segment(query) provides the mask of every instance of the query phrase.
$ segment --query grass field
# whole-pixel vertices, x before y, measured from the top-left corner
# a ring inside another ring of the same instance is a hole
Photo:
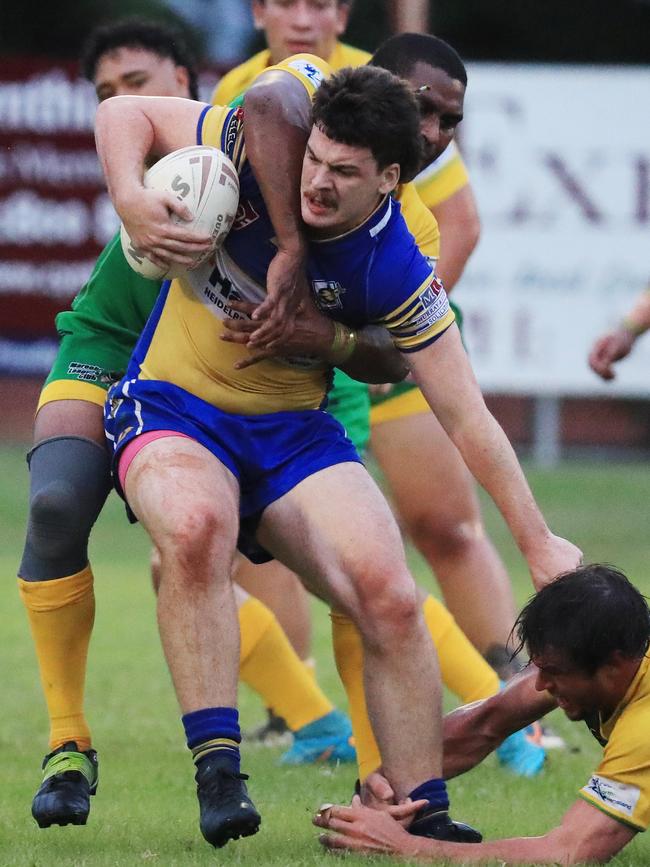
[[[96,577],[97,617],[89,666],[87,708],[101,762],[101,784],[87,826],[38,830],[30,815],[30,801],[39,780],[39,764],[46,747],[46,719],[27,623],[13,582],[24,533],[27,475],[20,448],[0,448],[0,567],[5,578],[0,617],[1,636],[2,708],[0,719],[0,865],[201,865],[205,864],[278,865],[316,865],[333,863],[319,848],[309,817],[322,801],[347,801],[356,775],[353,767],[293,769],[276,767],[279,750],[245,749],[243,768],[251,774],[251,792],[264,817],[260,834],[215,852],[199,836],[191,763],[185,748],[178,714],[156,633],[153,598],[147,574],[148,545],[141,528],[127,526],[118,498],[112,497],[94,533],[90,549]],[[648,511],[650,500],[650,470],[644,465],[567,464],[553,472],[530,472],[531,482],[552,526],[584,547],[586,559],[611,561],[627,571],[645,593],[650,593]],[[487,837],[541,833],[557,822],[599,759],[600,749],[581,724],[570,724],[557,712],[551,723],[568,740],[570,750],[553,754],[542,776],[533,782],[518,779],[497,768],[494,759],[450,785],[454,815],[478,826]],[[338,703],[344,702],[330,653],[328,621],[324,607],[314,603],[315,653],[321,682]],[[526,570],[498,518],[487,509],[490,529],[512,572],[519,602],[531,592]],[[650,840],[641,834],[614,863],[629,866],[650,864]],[[244,729],[263,719],[258,700],[242,688],[241,704]],[[432,584],[423,563],[412,554],[412,566],[421,584]],[[348,857],[345,864],[369,863],[367,859]]]

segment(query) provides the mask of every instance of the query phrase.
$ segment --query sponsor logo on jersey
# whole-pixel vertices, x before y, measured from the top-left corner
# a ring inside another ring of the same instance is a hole
[[[345,288],[341,286],[339,282],[335,281],[319,280],[314,280],[312,283],[313,291],[315,295],[317,304],[322,309],[341,309],[343,305],[341,296],[347,292]]]
[[[324,74],[319,68],[308,62],[303,60],[297,60],[287,63],[289,67],[296,70],[310,81],[317,87],[320,86],[324,78]]]
[[[233,152],[234,148],[243,118],[243,109],[240,107],[232,112],[222,132],[222,150],[229,158],[233,159]]]
[[[640,796],[640,791],[638,787],[597,775],[593,775],[583,790],[588,796],[602,803],[605,807],[609,807],[629,817],[632,816]]]
[[[249,200],[244,200],[239,203],[234,222],[232,227],[233,231],[238,231],[247,227],[259,219],[259,215]]]
[[[445,291],[440,279],[434,276],[431,282],[419,296],[419,300],[421,307],[421,312],[413,321],[413,325],[417,328],[421,327],[426,327],[443,318],[449,312],[449,302]]]

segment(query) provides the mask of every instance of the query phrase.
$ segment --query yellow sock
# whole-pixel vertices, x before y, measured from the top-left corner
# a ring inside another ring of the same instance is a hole
[[[337,668],[347,694],[349,711],[355,742],[359,772],[359,776],[362,781],[381,765],[381,758],[367,712],[363,678],[363,648],[360,634],[353,622],[346,616],[338,612],[331,612],[333,645]]]
[[[284,718],[289,728],[294,731],[330,713],[334,708],[294,650],[274,615],[263,603],[250,596],[239,608],[239,621],[241,637],[240,666],[240,678],[261,696],[266,705],[275,714]]]
[[[458,697],[462,705],[496,694],[500,688],[498,676],[472,644],[456,622],[453,616],[443,604],[431,596],[427,596],[422,606],[426,624],[438,654],[442,680],[446,687]]]
[[[36,651],[50,722],[50,750],[55,749],[68,741],[76,741],[80,751],[88,749],[91,744],[90,730],[83,711],[86,666],[89,642],[94,622],[95,606],[92,571],[88,565],[84,570],[71,576],[46,581],[30,582],[18,579],[19,591],[27,612]]]
[[[466,703],[495,694],[499,688],[498,676],[468,640],[446,608],[429,595],[422,604],[425,620],[438,654],[442,679],[446,686],[460,697],[462,703]],[[333,643],[337,668],[348,697],[349,710],[355,741],[360,777],[362,781],[381,765],[381,758],[368,716],[363,681],[363,648],[360,634],[351,620],[339,612],[331,612]]]

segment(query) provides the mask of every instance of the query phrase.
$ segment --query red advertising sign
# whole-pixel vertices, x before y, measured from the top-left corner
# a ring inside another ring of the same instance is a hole
[[[96,103],[92,85],[77,76],[75,64],[53,64],[33,59],[4,59],[0,72],[0,372],[45,373],[49,367],[56,343],[54,315],[67,306],[88,277],[98,254],[117,229],[117,219],[107,195],[94,147],[93,126]]]

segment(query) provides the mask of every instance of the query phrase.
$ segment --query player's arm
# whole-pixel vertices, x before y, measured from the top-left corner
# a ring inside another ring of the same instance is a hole
[[[247,158],[255,175],[274,229],[277,252],[269,267],[267,275],[267,299],[252,316],[258,325],[249,338],[249,345],[272,346],[273,342],[290,333],[291,319],[299,303],[309,295],[305,274],[306,244],[303,234],[300,204],[300,180],[305,149],[310,129],[311,98],[307,89],[296,77],[280,69],[272,69],[258,77],[244,97],[244,128]]]
[[[432,206],[431,210],[438,224],[441,237],[440,255],[435,272],[442,280],[447,292],[451,291],[461,276],[468,260],[478,242],[480,234],[480,221],[475,198],[470,184],[468,182],[447,198]]]
[[[251,350],[249,357],[237,363],[236,368],[242,369],[270,357],[297,355],[310,355],[317,356],[330,365],[339,367],[352,378],[369,383],[399,382],[407,375],[408,368],[401,353],[395,349],[392,339],[384,327],[371,325],[355,330],[334,321],[319,311],[310,298],[302,305],[295,318],[293,330],[275,343],[274,349]],[[250,318],[257,307],[247,302],[234,300],[230,302],[233,309],[244,314],[243,318],[226,320],[223,340],[247,345],[250,334],[259,326]]]
[[[635,830],[605,814],[583,801],[575,802],[565,815],[560,825],[542,836],[512,838],[473,844],[451,843],[416,837],[406,832],[399,822],[388,813],[362,806],[356,796],[351,807],[335,807],[321,808],[313,823],[329,831],[320,840],[326,847],[339,850],[344,849],[375,854],[381,853],[417,859],[426,862],[443,859],[455,863],[481,863],[499,860],[508,864],[551,864],[572,865],[586,862],[605,863],[620,851],[635,835]]]
[[[556,707],[556,701],[545,691],[539,692],[535,687],[537,671],[532,664],[509,681],[502,690],[490,698],[457,708],[444,716],[443,725],[444,757],[443,773],[446,780],[472,769],[501,744],[506,737],[537,720]]]
[[[534,585],[538,589],[561,573],[575,568],[581,560],[581,551],[570,542],[554,535],[548,527],[535,501],[513,450],[503,431],[486,406],[463,347],[457,326],[453,322],[437,339],[417,351],[408,352],[405,357],[416,380],[431,408],[460,452],[470,471],[491,496],[505,519],[520,550],[528,562]]]
[[[172,222],[170,212],[188,220],[192,218],[191,211],[172,194],[144,189],[143,178],[146,161],[149,156],[163,156],[176,149],[195,144],[197,124],[206,105],[186,99],[171,97],[117,96],[104,101],[98,107],[95,126],[96,145],[112,201],[134,244],[156,263],[163,266],[173,262],[191,266],[196,254],[209,249],[211,240]]]
[[[650,285],[637,299],[633,307],[616,328],[600,337],[594,343],[588,357],[589,363],[593,371],[606,381],[615,379],[614,363],[628,356],[632,349],[638,337],[650,329]]]

